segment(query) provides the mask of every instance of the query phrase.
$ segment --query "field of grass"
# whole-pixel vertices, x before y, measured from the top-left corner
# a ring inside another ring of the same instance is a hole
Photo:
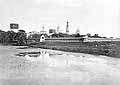
[[[35,44],[34,42],[34,44],[30,44],[30,46],[37,48],[42,48],[47,49],[58,50],[70,52],[86,53],[91,54],[100,55],[104,55],[112,57],[120,58],[120,42],[115,41],[113,42],[83,42],[75,43],[65,42],[67,43],[61,42],[44,42]]]

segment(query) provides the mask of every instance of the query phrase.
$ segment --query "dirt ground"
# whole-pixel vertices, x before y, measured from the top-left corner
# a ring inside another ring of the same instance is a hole
[[[105,56],[92,55],[79,53],[66,52],[41,49],[38,48],[34,49],[15,49],[20,47],[12,46],[1,46],[0,44],[0,85],[120,85],[120,59],[118,58],[113,58]],[[17,56],[15,55],[21,52],[40,52],[42,53],[37,56],[39,57],[30,57],[29,55],[21,56]]]

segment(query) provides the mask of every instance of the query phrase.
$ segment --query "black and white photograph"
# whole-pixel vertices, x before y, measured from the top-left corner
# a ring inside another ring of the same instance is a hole
[[[0,85],[120,85],[120,0],[0,0]]]

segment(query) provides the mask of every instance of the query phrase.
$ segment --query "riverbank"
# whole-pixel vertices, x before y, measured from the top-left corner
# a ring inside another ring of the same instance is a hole
[[[75,43],[65,42],[67,43],[61,42],[46,42],[30,44],[29,46],[35,48],[41,48],[48,49],[57,50],[69,52],[85,53],[89,54],[102,55],[118,58],[120,58],[120,42],[115,42],[115,41],[113,42],[83,42],[77,43],[73,42]]]

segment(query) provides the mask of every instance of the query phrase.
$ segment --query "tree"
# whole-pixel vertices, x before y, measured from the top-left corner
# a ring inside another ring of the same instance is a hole
[[[92,37],[99,38],[99,35],[98,34],[94,34],[94,36]]]
[[[7,31],[6,34],[7,38],[7,42],[9,43],[13,43],[11,42],[14,41],[14,38],[16,34],[14,31]]]
[[[91,37],[91,34],[89,33],[86,34],[88,35],[86,36]]]
[[[12,41],[15,34],[15,32],[11,31],[6,31],[8,32],[2,31],[0,29],[0,43],[6,44],[10,44]]]
[[[97,34],[93,34],[95,35],[91,37],[99,38],[103,38]]]
[[[80,37],[80,34],[76,34],[75,37]]]
[[[19,30],[17,34],[16,35],[15,39],[17,40],[19,46],[20,45],[26,45],[27,43],[27,36],[25,31],[23,30]]]
[[[27,43],[27,38],[26,34],[24,30],[19,30],[18,33],[17,33],[13,31],[7,31],[7,32],[0,30],[0,43],[7,44],[13,44],[14,41],[17,41],[17,44],[20,45],[26,45]]]

